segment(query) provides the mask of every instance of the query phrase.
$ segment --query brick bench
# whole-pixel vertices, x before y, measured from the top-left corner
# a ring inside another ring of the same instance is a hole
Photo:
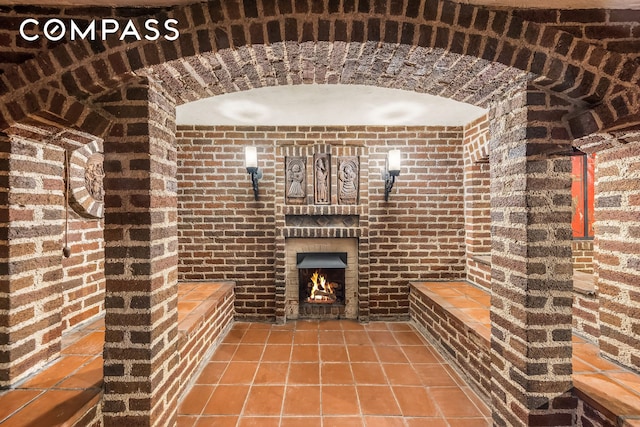
[[[491,400],[488,394],[490,388],[490,333],[490,321],[489,317],[490,297],[488,293],[481,289],[464,282],[415,282],[410,284],[410,315],[417,327],[429,341],[433,342],[443,353],[471,382],[476,392],[487,401]]]
[[[178,370],[180,377],[180,386],[178,396],[182,394],[189,384],[202,361],[206,359],[224,337],[233,323],[234,313],[234,282],[183,282],[178,285],[178,324],[180,359]]]
[[[490,297],[488,292],[466,282],[416,282],[410,284],[410,315],[417,327],[429,341],[433,342],[468,379],[481,397],[489,400],[490,380]],[[597,346],[580,337],[573,335],[573,374],[574,394],[579,398],[578,415],[585,425],[640,427],[640,375],[601,358]]]
[[[91,425],[100,418],[100,405],[103,389],[103,373],[104,317],[67,334],[63,338],[63,349],[59,359],[12,389],[0,392],[0,422],[1,426],[52,425],[79,426]],[[215,344],[222,339],[233,321],[233,284],[227,282],[197,283],[179,283],[178,288],[178,323],[180,362],[180,391],[182,392],[188,384],[192,374],[213,349]]]

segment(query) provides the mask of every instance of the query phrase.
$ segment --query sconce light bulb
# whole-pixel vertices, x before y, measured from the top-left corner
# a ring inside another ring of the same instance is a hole
[[[393,149],[388,152],[388,171],[397,175],[399,174],[401,167],[401,152],[397,149]]]
[[[253,146],[246,146],[245,149],[245,167],[248,168],[257,168],[258,166],[257,153],[257,148]]]

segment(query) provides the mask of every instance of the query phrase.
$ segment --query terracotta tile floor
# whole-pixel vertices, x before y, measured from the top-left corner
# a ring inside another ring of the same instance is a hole
[[[61,357],[45,369],[33,375],[22,384],[13,389],[0,393],[0,424],[4,427],[44,426],[59,425],[94,406],[102,394],[103,368],[102,352],[104,341],[104,319],[100,319],[79,330],[67,335],[63,339]]]
[[[299,321],[281,325],[250,323],[236,323],[212,357],[180,404],[178,426],[253,426],[266,427],[402,426],[406,427],[489,426],[490,411],[431,346],[427,344],[409,323],[372,323],[364,325],[351,321]]]

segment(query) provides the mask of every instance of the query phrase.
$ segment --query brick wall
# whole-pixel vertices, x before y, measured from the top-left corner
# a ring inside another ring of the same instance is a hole
[[[455,279],[464,276],[464,248],[461,128],[350,127],[286,127],[266,128],[244,127],[182,127],[178,129],[179,243],[179,275],[183,280],[234,280],[236,284],[236,312],[239,317],[271,320],[275,318],[275,272],[276,241],[283,231],[274,229],[276,215],[285,215],[275,207],[284,205],[284,194],[276,194],[275,170],[285,166],[274,161],[276,146],[321,146],[336,150],[340,146],[354,146],[364,150],[368,174],[359,179],[368,186],[368,225],[360,236],[360,246],[366,245],[370,258],[365,267],[369,269],[369,309],[372,318],[395,318],[408,316],[408,281],[418,279]],[[402,170],[388,202],[384,202],[383,182],[380,177],[387,151],[392,148],[402,149]],[[254,201],[249,178],[243,166],[244,145],[257,145],[264,176],[260,182],[260,201]],[[296,208],[306,216],[317,209],[320,215],[338,211],[336,206],[312,206],[308,208]],[[361,208],[342,206],[342,210],[354,213],[364,219]]]
[[[467,280],[490,290],[491,270],[490,260],[491,244],[490,191],[490,171],[488,155],[489,123],[487,116],[483,116],[465,126],[464,131],[464,140],[465,154],[464,158],[465,218],[465,233]]]
[[[68,239],[71,250],[71,257],[62,259],[62,288],[64,303],[64,307],[62,315],[63,332],[104,313],[104,292],[105,288],[104,269],[104,250],[103,221],[98,219],[89,219],[81,217],[69,208],[69,230]]]
[[[572,243],[573,265],[574,270],[581,271],[589,273],[593,273],[593,261],[594,255],[593,246],[593,240],[574,240]]]
[[[16,382],[57,356],[61,348],[62,314],[63,302],[61,288],[62,271],[61,267],[64,194],[63,167],[63,150],[57,146],[40,144],[41,134],[23,132],[11,136],[11,149],[7,166],[10,186],[7,202],[10,223],[7,236],[8,263],[4,267],[8,276],[6,288],[2,290],[2,314],[0,324],[3,334],[1,345],[0,362],[2,369],[1,386],[6,386]]]
[[[69,244],[72,249],[72,256],[66,260],[62,255],[65,211],[64,150],[72,150],[92,139],[80,132],[25,125],[11,129],[11,152],[6,163],[10,189],[7,196],[8,218],[12,222],[6,226],[6,252],[7,268],[5,286],[0,292],[2,302],[2,331],[4,339],[2,385],[11,385],[57,356],[60,350],[62,334],[78,324],[101,314],[104,298],[104,286],[102,240],[102,226],[100,221],[82,218],[69,208]]]
[[[640,346],[640,293],[637,288],[640,281],[640,201],[640,165],[637,158],[640,142],[620,144],[611,148],[598,152],[596,167],[595,210],[595,225],[596,235],[594,243],[595,259],[595,268],[598,274],[596,285],[600,306],[600,348],[604,354],[624,365],[636,370],[640,370],[640,357],[637,350]]]
[[[600,335],[599,314],[599,304],[597,295],[589,294],[574,290],[572,311],[573,317],[572,322],[573,328],[573,332],[577,333],[593,342],[597,342]]]
[[[282,135],[259,129],[237,129],[233,127],[203,128],[179,127],[177,134],[178,146],[178,224],[179,264],[178,268],[180,280],[231,280],[236,282],[236,315],[242,318],[274,320],[275,299],[274,259],[275,255],[274,202],[274,140]],[[245,145],[257,145],[259,162],[264,175],[260,182],[260,201],[254,200],[250,177],[244,167],[244,149]]]
[[[369,240],[370,244],[370,309],[372,318],[385,318],[408,315],[409,280],[448,280],[461,278],[465,275],[464,254],[464,210],[462,129],[433,127],[425,130],[409,129],[403,132],[391,130],[389,135],[379,131],[369,136],[370,178]],[[383,186],[379,176],[384,164],[386,154],[390,148],[399,148],[402,153],[402,171],[390,196],[388,203],[384,202]]]

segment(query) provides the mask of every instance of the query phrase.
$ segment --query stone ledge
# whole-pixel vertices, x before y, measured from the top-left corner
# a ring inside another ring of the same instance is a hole
[[[178,331],[186,335],[190,335],[195,331],[214,314],[220,304],[233,294],[234,282],[181,282],[178,286]]]
[[[491,264],[491,255],[489,254],[484,254],[480,255],[475,255],[471,256],[471,260],[478,262],[478,263],[490,266]]]
[[[573,287],[574,291],[588,296],[595,296],[595,291],[594,276],[592,273],[588,273],[579,271],[574,271],[573,277],[574,283]]]

